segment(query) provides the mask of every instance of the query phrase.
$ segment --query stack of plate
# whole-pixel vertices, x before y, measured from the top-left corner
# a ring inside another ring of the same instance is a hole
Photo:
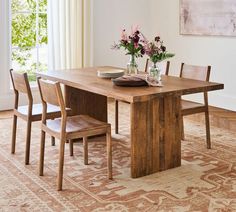
[[[120,77],[124,75],[124,70],[120,69],[101,69],[97,71],[97,73],[98,77],[105,78],[116,78]]]

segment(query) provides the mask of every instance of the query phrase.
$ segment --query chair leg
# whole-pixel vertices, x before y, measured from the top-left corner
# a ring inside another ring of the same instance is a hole
[[[27,122],[27,129],[26,144],[25,159],[25,165],[28,165],[29,163],[30,154],[30,150],[31,134],[31,129],[32,123],[29,119]]]
[[[184,126],[184,119],[182,115],[181,120],[181,139],[184,140],[185,140]]]
[[[111,130],[109,127],[107,134],[106,132],[107,147],[107,158],[108,174],[108,178],[111,179],[112,179],[112,145],[111,134]]]
[[[55,137],[51,136],[51,146],[55,146]]]
[[[88,165],[88,146],[87,137],[83,137],[83,141],[84,153],[84,164],[87,165]]]
[[[16,135],[17,123],[17,117],[18,116],[14,115],[13,120],[13,127],[12,136],[12,140],[11,153],[14,154],[15,152],[16,139]]]
[[[39,175],[42,176],[43,176],[44,164],[44,160],[45,144],[45,132],[43,131],[41,131],[41,137],[40,150],[40,154],[39,169]]]
[[[210,132],[210,127],[209,114],[208,109],[205,113],[205,117],[206,131],[206,137],[207,145],[207,149],[211,149],[211,145]]]
[[[60,142],[60,146],[59,161],[58,173],[58,177],[57,190],[60,191],[62,190],[63,173],[64,159],[65,143],[65,139],[63,137],[63,139],[61,138]]]
[[[118,117],[119,119],[118,112],[119,114],[118,100],[115,100],[115,133],[118,134],[119,132],[118,133],[119,129],[118,130],[119,127],[119,122]]]
[[[71,139],[69,140],[70,152],[70,156],[73,156],[73,140]]]

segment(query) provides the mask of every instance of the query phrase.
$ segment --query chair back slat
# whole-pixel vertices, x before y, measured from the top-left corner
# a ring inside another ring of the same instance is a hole
[[[62,114],[66,114],[66,110],[64,101],[61,89],[60,84],[59,82],[55,82],[38,78],[37,80],[38,82],[41,98],[43,103],[49,104],[57,106],[60,106],[61,112]]]
[[[59,106],[59,102],[57,96],[57,91],[56,82],[48,81],[49,80],[44,80],[40,79],[39,82],[39,86],[41,93],[42,100],[46,103],[53,104],[51,105]]]
[[[211,66],[202,66],[188,65],[183,63],[182,62],[181,67],[180,77],[204,81],[209,81],[210,75]]]
[[[18,91],[19,92],[24,93],[26,94],[31,93],[30,87],[27,75],[27,73],[21,73],[14,71],[11,69],[10,72],[12,82],[14,90]]]

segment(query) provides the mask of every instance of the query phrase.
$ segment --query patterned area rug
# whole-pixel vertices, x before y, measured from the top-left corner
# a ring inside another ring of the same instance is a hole
[[[33,123],[30,165],[24,166],[25,133],[26,125],[24,121],[19,121],[17,138],[16,155],[10,155],[10,147],[12,119],[5,116],[0,118],[0,211],[92,211],[96,212],[105,211],[236,211],[236,134],[228,131],[216,128],[211,128],[212,142],[212,150],[207,150],[205,146],[205,131],[204,126],[186,119],[186,140],[182,142],[182,166],[177,168],[136,179],[130,179],[129,122],[129,105],[121,104],[120,115],[120,135],[113,134],[113,168],[114,180],[107,180],[105,142],[103,137],[96,138],[89,140],[89,165],[83,165],[82,142],[74,143],[74,157],[69,157],[69,146],[66,144],[63,191],[56,192],[56,178],[58,159],[58,141],[55,146],[51,146],[49,136],[47,140],[45,158],[45,176],[38,177],[39,144],[40,138],[40,123]],[[114,104],[109,104],[109,119],[113,125]]]

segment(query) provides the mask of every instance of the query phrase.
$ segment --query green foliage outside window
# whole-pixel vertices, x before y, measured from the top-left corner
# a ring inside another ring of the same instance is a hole
[[[28,74],[30,82],[35,80],[35,71],[43,71],[47,69],[47,64],[45,59],[45,55],[46,47],[48,41],[47,36],[47,0],[12,0],[11,6],[12,18],[11,27],[12,52],[12,56],[13,68],[29,73]],[[38,7],[36,6],[38,2]],[[38,52],[40,54],[37,56]],[[35,20],[38,19],[38,22]]]

